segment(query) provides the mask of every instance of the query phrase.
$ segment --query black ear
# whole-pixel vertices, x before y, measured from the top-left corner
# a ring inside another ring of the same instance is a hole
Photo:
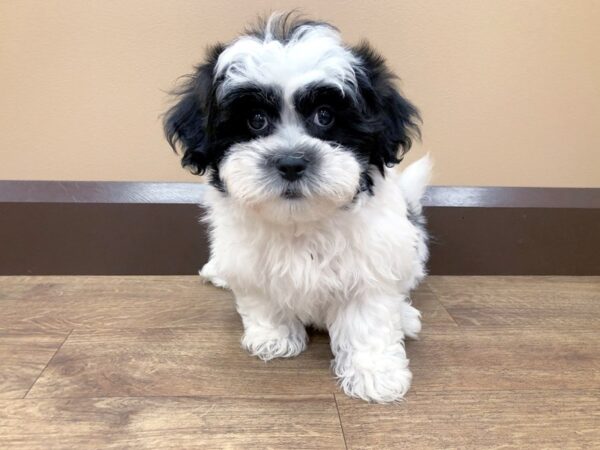
[[[420,138],[420,132],[418,124],[420,117],[417,109],[395,89],[393,85],[388,81],[389,86],[381,88],[381,92],[386,93],[382,97],[382,120],[384,124],[384,128],[380,137],[383,154],[383,162],[389,167],[401,162],[405,154],[410,150],[414,138]]]
[[[197,67],[194,73],[188,76],[185,84],[175,91],[174,95],[178,97],[177,103],[165,114],[163,124],[166,138],[175,152],[179,146],[183,154],[182,159],[182,165],[189,168],[195,174],[203,174],[211,163],[213,158],[208,144],[210,131],[208,127],[208,117],[214,95],[213,82],[213,75],[214,67],[223,47],[219,45],[211,49],[206,63]]]
[[[383,165],[390,167],[402,161],[403,156],[410,150],[414,138],[420,138],[419,124],[421,119],[417,108],[402,95],[395,86],[396,77],[387,67],[384,59],[367,43],[363,42],[359,46],[352,49],[362,62],[361,70],[357,70],[358,80],[358,86],[361,92],[369,118],[377,131],[376,144],[371,155],[371,163],[378,167],[383,174]]]

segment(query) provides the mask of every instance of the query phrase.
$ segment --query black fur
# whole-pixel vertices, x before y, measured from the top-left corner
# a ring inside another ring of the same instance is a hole
[[[388,68],[383,58],[368,44],[364,42],[352,49],[353,53],[358,56],[363,63],[364,71],[358,71],[357,75],[360,93],[365,103],[365,119],[373,125],[376,135],[374,144],[370,151],[370,162],[378,168],[383,175],[383,165],[390,167],[399,163],[412,146],[413,139],[420,137],[419,123],[421,119],[418,111],[406,98],[401,95],[393,83],[397,78]]]
[[[209,50],[206,62],[196,67],[195,71],[179,89],[173,93],[178,97],[178,101],[165,115],[163,124],[166,138],[175,152],[178,144],[183,152],[182,165],[189,168],[195,174],[204,174],[209,166],[218,171],[218,162],[214,151],[208,143],[212,139],[214,132],[214,125],[211,119],[211,111],[215,109],[214,102],[216,84],[213,80],[214,68],[219,56],[225,47],[221,43]]]

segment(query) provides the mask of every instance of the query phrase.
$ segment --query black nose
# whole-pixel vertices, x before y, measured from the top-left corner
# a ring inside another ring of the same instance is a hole
[[[300,157],[288,156],[283,156],[277,160],[276,165],[279,172],[283,178],[289,181],[295,181],[301,178],[307,166],[307,162],[304,158]]]

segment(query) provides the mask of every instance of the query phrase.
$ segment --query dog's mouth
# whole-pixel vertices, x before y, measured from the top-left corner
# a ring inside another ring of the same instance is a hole
[[[301,192],[297,189],[292,187],[287,187],[282,194],[282,197],[289,200],[295,200],[303,198],[303,196]]]

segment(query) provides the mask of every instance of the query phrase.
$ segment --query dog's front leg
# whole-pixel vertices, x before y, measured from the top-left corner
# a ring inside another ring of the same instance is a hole
[[[412,376],[409,369],[403,341],[402,322],[399,306],[401,299],[379,295],[352,300],[337,309],[329,328],[332,350],[335,357],[332,366],[340,385],[347,395],[375,402],[393,402],[401,399],[409,388]]]
[[[297,355],[305,349],[308,338],[303,324],[291,313],[260,296],[236,294],[237,309],[242,319],[244,327],[244,335],[242,339],[242,346],[251,354],[265,361],[279,357],[292,357]]]

